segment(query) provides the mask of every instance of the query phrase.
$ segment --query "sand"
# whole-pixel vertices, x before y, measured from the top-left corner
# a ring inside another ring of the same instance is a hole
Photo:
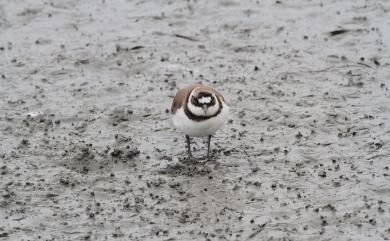
[[[0,240],[325,240],[390,240],[390,45],[390,2],[386,0],[368,1],[359,0],[327,1],[282,0],[278,1],[191,1],[75,1],[14,1],[2,0],[0,7]],[[173,97],[180,87],[199,82],[213,86],[225,95],[231,113],[228,124],[216,134],[212,141],[213,161],[205,162],[206,144],[202,139],[193,139],[195,160],[186,160],[185,136],[173,128],[168,111]]]

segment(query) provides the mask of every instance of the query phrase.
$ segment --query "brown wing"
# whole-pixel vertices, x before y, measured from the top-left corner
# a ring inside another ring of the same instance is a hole
[[[184,105],[188,95],[190,95],[190,94],[192,90],[201,85],[190,85],[178,91],[176,95],[173,100],[173,102],[171,108],[171,114],[175,114],[177,109],[178,109]]]

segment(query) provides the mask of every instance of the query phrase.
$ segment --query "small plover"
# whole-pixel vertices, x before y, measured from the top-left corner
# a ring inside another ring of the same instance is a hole
[[[188,157],[192,157],[190,145],[190,137],[208,137],[208,142],[207,157],[209,160],[210,148],[210,143],[212,135],[220,128],[224,125],[228,118],[229,108],[224,101],[224,97],[217,91],[211,87],[203,85],[190,85],[178,91],[178,92],[174,98],[171,108],[171,113],[174,126],[181,131],[185,133],[187,144]]]

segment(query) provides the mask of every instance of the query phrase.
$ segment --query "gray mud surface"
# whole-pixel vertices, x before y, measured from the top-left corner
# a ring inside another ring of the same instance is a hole
[[[386,0],[368,1],[359,0],[329,1],[282,0],[278,1],[237,1],[229,0],[207,1],[62,1],[21,1],[1,0],[0,9],[0,240],[381,240],[390,239],[390,2]],[[196,82],[213,85],[224,94],[231,109],[230,122],[212,139],[213,161],[205,162],[206,145],[203,139],[194,139],[195,162],[186,161],[184,136],[172,127],[168,111],[173,96],[180,87]]]

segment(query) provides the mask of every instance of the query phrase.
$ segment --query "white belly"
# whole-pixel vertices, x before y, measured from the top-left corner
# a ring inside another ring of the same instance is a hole
[[[216,131],[224,125],[228,118],[229,108],[226,104],[223,103],[223,107],[220,113],[216,116],[206,120],[202,121],[194,121],[188,118],[185,114],[183,108],[178,109],[172,117],[173,122],[174,126],[186,134],[186,135],[198,137],[204,137],[209,135],[213,135]]]

